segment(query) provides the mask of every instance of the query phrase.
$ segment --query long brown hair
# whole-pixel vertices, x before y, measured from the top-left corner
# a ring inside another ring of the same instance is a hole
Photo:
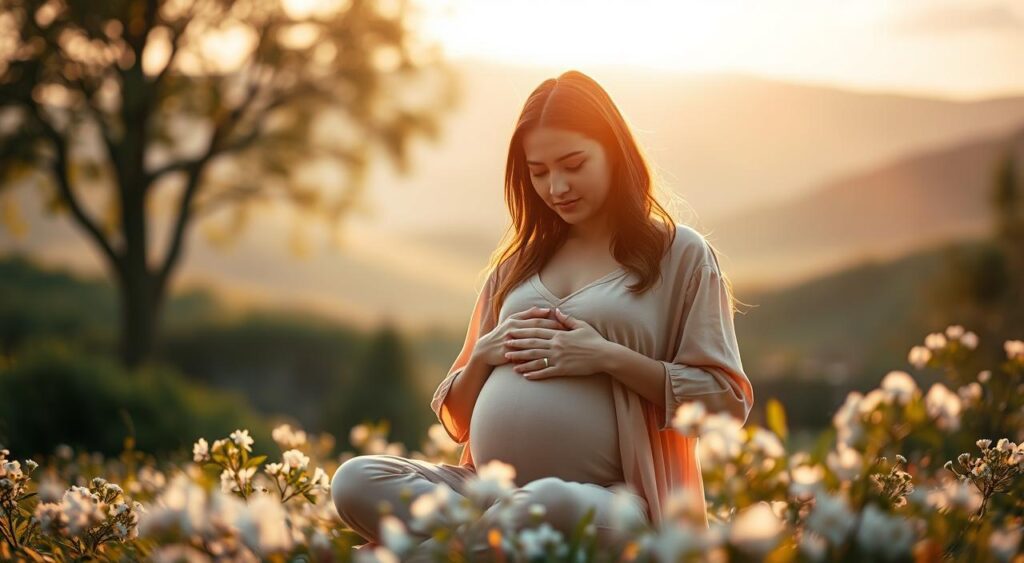
[[[610,219],[613,232],[611,247],[613,256],[625,269],[637,275],[639,281],[628,289],[634,293],[641,293],[655,284],[660,274],[661,259],[673,243],[676,232],[675,220],[654,198],[651,170],[624,118],[605,90],[590,77],[576,70],[570,70],[557,77],[545,80],[529,95],[519,117],[510,142],[505,174],[505,198],[512,221],[499,246],[492,255],[488,268],[490,272],[502,271],[491,304],[492,319],[498,319],[501,306],[509,291],[539,270],[554,253],[568,235],[569,227],[558,214],[547,206],[533,188],[522,143],[523,136],[529,131],[542,126],[574,131],[597,141],[602,145],[610,165],[611,187],[605,205],[614,212]]]

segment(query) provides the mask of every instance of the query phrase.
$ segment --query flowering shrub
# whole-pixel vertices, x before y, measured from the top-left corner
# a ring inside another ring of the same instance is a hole
[[[73,452],[63,446],[45,463],[9,461],[10,451],[0,449],[0,559],[64,560],[78,559],[378,561],[472,559],[471,547],[481,538],[492,557],[504,561],[578,561],[611,560],[667,562],[683,560],[924,561],[941,559],[1019,561],[1024,530],[1024,341],[1004,342],[1005,362],[970,376],[964,369],[980,342],[977,334],[952,325],[909,350],[907,361],[916,370],[940,370],[945,378],[922,392],[914,375],[898,369],[884,375],[874,390],[850,393],[834,415],[831,428],[806,445],[789,435],[782,406],[772,399],[766,404],[767,428],[743,424],[724,413],[708,412],[702,402],[683,403],[672,416],[673,429],[699,438],[710,527],[706,528],[686,492],[677,490],[665,508],[666,519],[659,527],[635,518],[626,489],[616,489],[612,505],[615,539],[599,543],[592,510],[571,530],[558,530],[546,521],[543,505],[530,506],[527,526],[512,526],[510,506],[515,472],[511,466],[495,461],[480,467],[462,497],[443,484],[409,501],[412,523],[384,513],[380,525],[381,545],[366,544],[342,523],[331,501],[329,477],[341,463],[356,455],[387,453],[442,463],[456,463],[457,447],[438,424],[431,427],[420,452],[387,441],[387,424],[355,426],[347,436],[354,450],[332,457],[333,438],[282,425],[271,434],[282,452],[278,460],[252,454],[253,440],[243,428],[210,443],[200,436],[193,446],[191,463],[164,466]],[[430,535],[426,541],[410,531],[411,526]],[[484,522],[484,511],[496,518]]]

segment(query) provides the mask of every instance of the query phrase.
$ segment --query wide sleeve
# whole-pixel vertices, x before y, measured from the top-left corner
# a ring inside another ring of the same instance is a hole
[[[676,408],[682,403],[695,400],[703,403],[708,412],[725,412],[745,423],[754,402],[752,386],[743,368],[734,328],[732,306],[728,290],[716,261],[696,268],[686,286],[686,293],[672,319],[678,334],[672,361],[662,361],[665,372],[664,408],[657,408],[659,428],[663,430],[670,427]]]
[[[447,406],[445,400],[454,381],[467,365],[479,337],[491,331],[497,324],[491,311],[491,299],[496,290],[497,282],[495,271],[492,271],[478,296],[469,323],[464,343],[461,351],[448,372],[435,391],[431,403],[431,407],[440,422],[452,439],[461,444],[468,440],[469,420],[458,420]]]

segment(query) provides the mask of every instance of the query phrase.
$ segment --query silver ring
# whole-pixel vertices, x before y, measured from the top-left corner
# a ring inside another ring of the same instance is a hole
[[[545,364],[545,368],[549,367],[549,362],[547,357],[544,357],[543,359]]]

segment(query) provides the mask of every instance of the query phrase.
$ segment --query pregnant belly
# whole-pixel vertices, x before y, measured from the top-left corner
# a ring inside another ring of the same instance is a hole
[[[519,486],[542,477],[553,476],[569,481],[592,483],[606,486],[623,481],[610,376],[606,374],[578,377],[560,377],[529,381],[513,370],[515,364],[504,364],[494,369],[481,390],[474,408],[470,426],[470,445],[477,467],[495,458],[516,467],[516,482]]]

